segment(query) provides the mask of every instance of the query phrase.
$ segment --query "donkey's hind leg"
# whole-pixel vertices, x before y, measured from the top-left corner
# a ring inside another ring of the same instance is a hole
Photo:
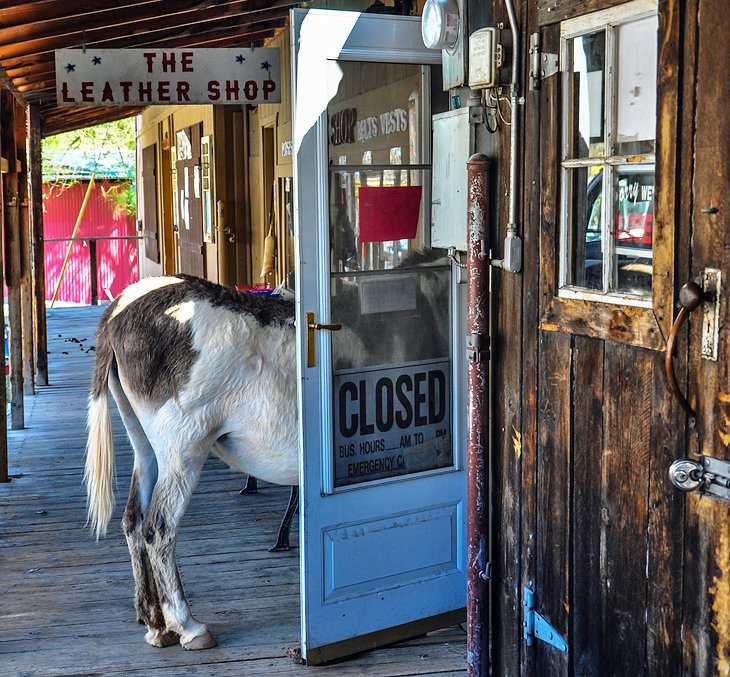
[[[166,647],[179,642],[179,634],[167,629],[143,535],[143,519],[150,502],[157,475],[157,465],[153,450],[135,414],[114,373],[111,373],[109,383],[134,451],[135,459],[128,501],[123,515],[122,524],[128,546],[135,583],[135,604],[138,622],[147,626],[146,641],[153,646]]]
[[[179,640],[179,635],[173,631],[168,630],[159,601],[157,588],[142,532],[144,517],[140,497],[140,478],[135,468],[132,478],[129,497],[123,517],[123,526],[130,554],[135,583],[135,604],[138,622],[148,627],[145,639],[149,644],[160,648],[176,644]]]
[[[177,565],[175,552],[178,528],[193,490],[197,484],[203,464],[209,452],[211,443],[203,444],[193,445],[184,452],[171,452],[172,446],[163,452],[158,447],[157,456],[159,472],[151,503],[144,520],[144,535],[154,574],[160,601],[167,628],[178,633],[183,647],[189,650],[207,649],[216,645],[216,641],[206,626],[193,616],[184,593]]]

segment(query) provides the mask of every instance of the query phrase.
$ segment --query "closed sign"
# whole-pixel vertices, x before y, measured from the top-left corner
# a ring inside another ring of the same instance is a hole
[[[428,362],[353,372],[341,372],[334,375],[334,420],[335,486],[343,486],[372,480],[445,467],[452,465],[451,434],[451,388],[450,369],[448,359]]]

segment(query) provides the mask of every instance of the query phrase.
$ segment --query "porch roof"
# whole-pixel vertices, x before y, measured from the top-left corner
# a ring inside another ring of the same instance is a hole
[[[285,26],[289,9],[302,3],[291,0],[83,0],[70,4],[67,0],[38,0],[26,2],[15,0],[0,0],[0,85],[10,89],[23,104],[40,103],[42,134],[46,136],[125,117],[139,112],[142,108],[120,107],[59,107],[57,102],[54,50],[64,48],[206,48],[261,46]]]

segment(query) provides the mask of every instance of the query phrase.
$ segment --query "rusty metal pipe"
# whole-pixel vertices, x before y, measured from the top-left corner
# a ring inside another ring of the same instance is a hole
[[[488,467],[487,458],[489,447],[488,426],[489,384],[489,306],[488,302],[489,284],[489,231],[486,226],[488,209],[487,197],[488,160],[484,154],[474,154],[468,160],[468,204],[467,217],[468,235],[467,268],[468,302],[467,331],[467,400],[468,404],[467,479],[467,668],[469,677],[482,677],[489,674],[488,648],[489,628],[489,522]]]

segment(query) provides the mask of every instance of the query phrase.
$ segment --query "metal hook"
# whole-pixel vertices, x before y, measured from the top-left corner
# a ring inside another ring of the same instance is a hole
[[[86,54],[86,30],[82,30],[82,48],[83,54]]]

